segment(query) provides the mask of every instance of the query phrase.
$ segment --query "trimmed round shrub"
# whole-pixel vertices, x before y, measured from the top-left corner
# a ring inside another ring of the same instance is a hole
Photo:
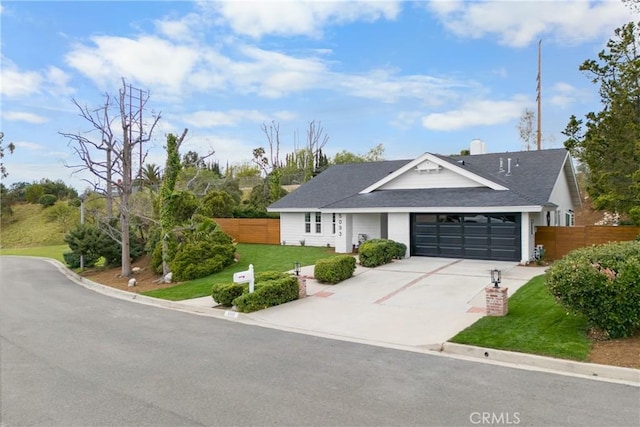
[[[220,283],[222,284],[217,284],[212,287],[212,298],[219,304],[226,306],[232,306],[233,300],[241,295],[245,292],[243,284],[231,283]]]
[[[564,307],[587,318],[591,326],[601,329],[611,338],[619,338],[631,336],[640,326],[640,242],[632,241],[592,246],[572,251],[547,270],[546,281],[549,290]]]
[[[181,245],[176,252],[175,257],[171,260],[170,265],[174,280],[179,281],[190,280],[207,276],[222,270],[233,262],[235,249],[232,245],[223,245],[214,243],[210,241],[204,241],[202,242],[192,243],[188,242]]]
[[[314,276],[316,280],[326,283],[335,284],[352,277],[356,266],[356,261],[354,257],[349,255],[341,255],[333,257],[317,260],[314,269]]]
[[[374,267],[388,263],[397,257],[401,247],[398,245],[403,245],[406,252],[406,246],[388,239],[373,239],[363,242],[360,246],[358,252],[360,264],[365,267]],[[404,253],[403,251],[402,257],[404,257]]]
[[[55,195],[51,194],[44,194],[39,198],[38,203],[45,207],[49,207],[54,205],[57,201],[58,199]]]

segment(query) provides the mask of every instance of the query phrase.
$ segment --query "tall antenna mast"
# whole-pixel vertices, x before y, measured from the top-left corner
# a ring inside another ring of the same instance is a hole
[[[537,150],[541,150],[541,38],[538,45],[538,64],[537,87]]]

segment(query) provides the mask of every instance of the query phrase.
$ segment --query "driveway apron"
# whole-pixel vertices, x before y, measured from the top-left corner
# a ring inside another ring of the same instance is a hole
[[[302,274],[306,276],[308,297],[293,302],[253,313],[249,316],[259,322],[287,329],[365,342],[417,347],[436,350],[441,348],[442,344],[485,314],[485,287],[490,286],[490,269],[497,268],[502,271],[502,287],[509,287],[509,296],[533,277],[544,273],[544,267],[521,266],[512,262],[413,257],[374,268],[357,267],[354,277],[335,285],[323,285],[313,279],[313,266],[302,268]]]

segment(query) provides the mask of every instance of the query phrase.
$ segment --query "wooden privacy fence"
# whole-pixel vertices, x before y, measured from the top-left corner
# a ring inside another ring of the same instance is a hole
[[[552,260],[561,258],[570,251],[581,247],[617,241],[627,241],[634,240],[640,233],[640,227],[630,226],[586,226],[556,227],[538,226],[536,230],[535,239],[535,245],[544,245],[545,257]]]
[[[246,218],[215,218],[214,220],[222,229],[226,233],[236,240],[237,243],[243,243],[280,244],[280,219],[272,219],[260,218],[256,219]]]

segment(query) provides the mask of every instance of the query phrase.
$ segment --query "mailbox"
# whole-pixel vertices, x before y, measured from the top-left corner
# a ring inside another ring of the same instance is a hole
[[[233,278],[234,283],[242,284],[243,283],[249,283],[249,291],[250,293],[254,292],[254,273],[253,266],[251,263],[248,270],[234,273]]]

